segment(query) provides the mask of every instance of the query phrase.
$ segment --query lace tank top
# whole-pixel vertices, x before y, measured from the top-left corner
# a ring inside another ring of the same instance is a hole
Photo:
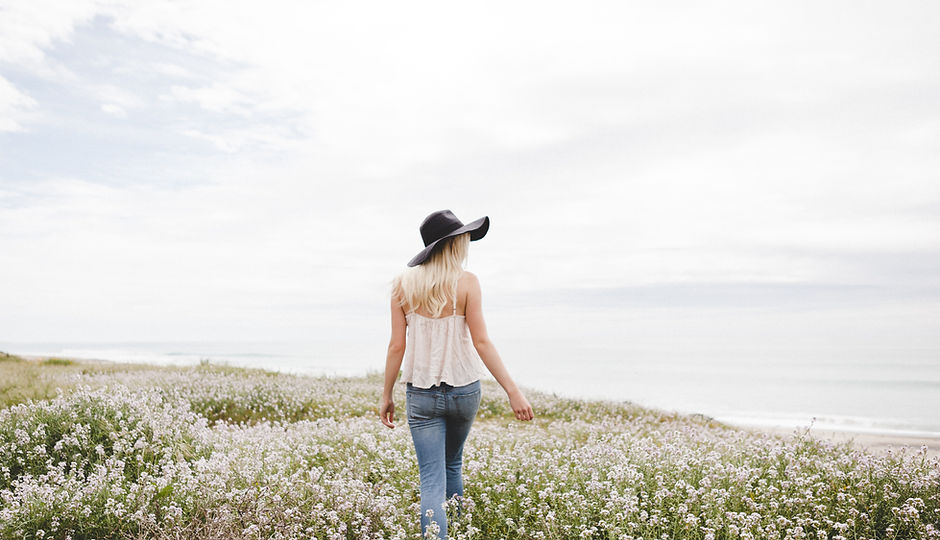
[[[406,347],[402,364],[402,383],[412,383],[414,387],[427,388],[445,382],[453,386],[462,386],[478,380],[485,375],[485,367],[472,342],[465,316],[456,314],[457,295],[455,286],[453,314],[449,316],[437,318],[425,317],[413,311],[406,313],[407,332],[406,337]]]

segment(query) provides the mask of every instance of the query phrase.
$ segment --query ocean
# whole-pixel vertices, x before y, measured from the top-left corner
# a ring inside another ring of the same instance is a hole
[[[796,427],[915,436],[940,436],[940,356],[935,349],[905,349],[757,350],[722,348],[679,351],[668,348],[595,347],[575,342],[516,341],[500,344],[500,352],[515,381],[521,386],[569,397],[625,401],[681,413],[700,413],[734,425]],[[384,370],[385,343],[372,341],[332,339],[319,341],[291,342],[18,343],[0,343],[0,350],[16,354],[58,356],[167,365],[195,365],[205,358],[214,363],[315,375],[357,375]]]

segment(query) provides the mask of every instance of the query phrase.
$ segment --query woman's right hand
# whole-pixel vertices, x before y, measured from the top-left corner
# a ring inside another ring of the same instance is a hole
[[[395,427],[394,423],[394,413],[395,405],[391,398],[383,397],[380,402],[379,411],[379,415],[383,424],[387,427],[392,429]]]
[[[535,417],[531,406],[522,392],[517,390],[509,395],[510,405],[517,419],[523,421],[531,420]]]

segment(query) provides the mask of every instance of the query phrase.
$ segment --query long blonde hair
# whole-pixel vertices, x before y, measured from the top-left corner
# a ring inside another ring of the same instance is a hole
[[[458,280],[463,271],[463,264],[468,259],[470,232],[443,240],[436,245],[427,261],[420,265],[408,268],[392,280],[392,298],[399,298],[401,307],[408,305],[416,311],[423,307],[435,317],[439,317],[444,309],[450,302]]]

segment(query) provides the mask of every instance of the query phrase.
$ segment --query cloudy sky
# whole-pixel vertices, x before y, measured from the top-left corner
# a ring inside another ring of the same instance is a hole
[[[790,2],[777,4],[666,2],[637,6],[622,2],[124,2],[1,0],[0,21],[0,341],[288,340],[358,335],[377,342],[387,339],[387,283],[422,246],[417,227],[427,213],[448,207],[466,222],[488,214],[492,224],[488,237],[472,245],[468,268],[480,275],[491,334],[504,341],[565,335],[587,340],[675,346],[940,347],[940,7],[934,2]]]

